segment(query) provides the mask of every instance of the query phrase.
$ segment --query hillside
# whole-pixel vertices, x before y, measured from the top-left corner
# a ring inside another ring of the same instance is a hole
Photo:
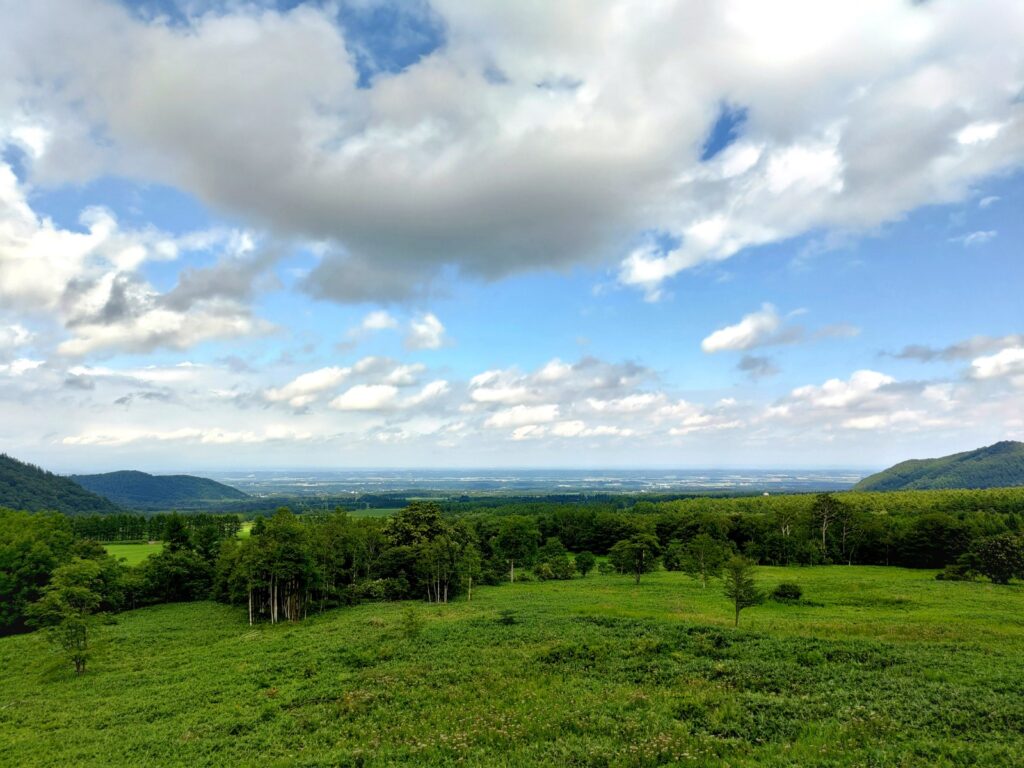
[[[931,573],[856,567],[764,568],[757,577],[764,586],[798,579],[815,604],[806,606],[770,602],[752,609],[739,629],[732,628],[729,606],[718,583],[705,588],[679,573],[657,572],[637,588],[625,576],[593,574],[583,579],[485,587],[444,607],[421,602],[368,603],[313,616],[297,624],[248,626],[245,610],[207,602],[164,605],[121,614],[98,629],[88,672],[80,678],[34,634],[0,639],[0,669],[4,669],[0,749],[20,766],[430,766],[823,766],[1017,766],[1024,751],[1020,606],[1018,590],[936,581]]]
[[[133,508],[159,510],[199,508],[222,502],[242,500],[248,498],[247,494],[237,489],[206,478],[187,475],[171,475],[159,476],[137,471],[118,471],[108,473],[89,475],[72,475],[71,479],[83,487],[121,505]]]
[[[976,489],[1017,486],[1024,485],[1024,442],[1004,441],[987,447],[939,458],[906,461],[863,479],[852,490],[861,491],[920,490],[941,489]]]
[[[29,511],[51,510],[71,515],[78,514],[102,514],[123,512],[121,508],[108,499],[91,492],[67,478],[53,474],[33,465],[22,462],[0,453],[0,507]]]

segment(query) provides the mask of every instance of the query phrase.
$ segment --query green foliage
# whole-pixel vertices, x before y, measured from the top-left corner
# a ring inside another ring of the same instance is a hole
[[[39,598],[53,571],[71,557],[73,541],[67,518],[57,514],[33,514],[0,509],[0,634],[23,628],[27,606]]]
[[[967,488],[978,489],[1024,485],[1024,442],[1004,441],[983,448],[935,459],[913,460],[902,462],[888,469],[865,478],[856,485],[854,491],[878,491]]]
[[[727,561],[724,566],[724,594],[733,604],[735,613],[733,625],[738,626],[741,610],[764,603],[765,595],[757,586],[754,577],[754,563],[748,559],[740,556],[734,556]]]
[[[799,584],[792,582],[784,582],[777,585],[772,591],[770,596],[773,600],[783,602],[794,602],[799,601],[802,597],[803,591]]]
[[[1010,532],[977,540],[972,547],[967,559],[971,568],[997,584],[1006,584],[1013,578],[1024,578],[1024,538],[1019,534]]]
[[[660,546],[656,537],[646,533],[638,533],[627,539],[617,542],[609,551],[609,560],[620,573],[632,573],[635,578],[635,583],[640,584],[641,574],[651,572],[657,568],[660,551]]]
[[[586,577],[594,568],[596,564],[596,557],[591,553],[587,551],[576,553],[574,560],[575,567],[581,577]]]
[[[88,491],[70,479],[53,474],[33,465],[21,462],[4,454],[0,454],[0,507],[28,511],[57,511],[68,515],[117,513],[124,511],[111,501]]]
[[[703,532],[677,550],[679,569],[688,575],[700,581],[702,587],[706,587],[709,579],[720,575],[723,566],[729,555],[729,548],[727,544]]]
[[[500,520],[498,530],[494,542],[495,552],[509,564],[509,582],[515,582],[515,563],[527,564],[533,559],[537,552],[537,544],[540,534],[535,521],[527,517],[514,515],[505,517]]]
[[[104,600],[105,588],[110,588],[106,582],[101,564],[96,561],[77,558],[60,566],[55,570],[39,601],[29,606],[28,615],[34,624],[43,628],[48,638],[65,652],[74,667],[76,674],[84,674],[89,656],[88,635],[92,617],[100,608]]]
[[[768,602],[743,632],[732,632],[719,593],[677,573],[655,571],[638,590],[616,576],[479,589],[472,603],[454,601],[439,615],[418,605],[426,623],[420,642],[407,642],[399,630],[406,604],[372,603],[327,612],[299,625],[248,627],[245,609],[205,602],[151,607],[119,615],[117,625],[92,629],[87,675],[71,680],[70,664],[31,634],[0,639],[0,752],[19,766],[222,766],[226,765],[419,766],[730,766],[737,768],[896,766],[1017,766],[1024,751],[1024,661],[1019,586],[936,582],[929,571],[855,567],[763,567],[758,575],[767,584],[798,580],[816,603],[796,608]],[[502,611],[510,611],[515,624],[498,623]]]
[[[137,471],[118,471],[109,473],[85,475],[72,475],[71,479],[86,489],[124,507],[141,510],[195,509],[207,507],[212,504],[249,499],[249,495],[237,489],[209,479],[187,475],[165,475],[157,476]]]
[[[419,611],[411,605],[407,605],[402,611],[400,627],[402,634],[406,640],[413,641],[420,639],[425,622]]]

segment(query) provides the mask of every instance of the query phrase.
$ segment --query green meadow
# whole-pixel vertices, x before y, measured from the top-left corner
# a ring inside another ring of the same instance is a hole
[[[718,581],[706,588],[678,573],[649,573],[637,587],[629,577],[595,574],[570,581],[531,582],[476,589],[471,604],[373,603],[312,615],[301,623],[248,626],[245,610],[208,602],[163,605],[118,615],[97,630],[88,673],[79,678],[38,633],[0,639],[0,763],[23,766],[180,765],[342,766],[441,765],[550,766],[1012,766],[1024,764],[1024,588],[981,583],[935,581],[933,571],[857,566],[757,569],[762,587],[795,580],[805,589],[803,603],[767,603],[744,611],[738,630]]]
[[[114,557],[120,559],[124,559],[127,565],[131,566],[138,565],[150,555],[160,552],[164,546],[162,542],[141,542],[139,543],[121,543],[105,544],[104,547],[109,554]]]

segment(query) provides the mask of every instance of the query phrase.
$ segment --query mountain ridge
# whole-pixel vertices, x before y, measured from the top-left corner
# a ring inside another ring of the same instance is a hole
[[[135,470],[121,470],[107,473],[95,474],[71,475],[70,479],[88,490],[123,506],[137,509],[162,510],[177,508],[206,507],[217,502],[234,501],[250,498],[248,494],[238,489],[210,479],[192,475],[155,475]]]
[[[936,458],[907,460],[863,479],[853,487],[854,491],[921,490],[944,489],[978,489],[1024,485],[1024,443],[1015,441],[1001,441],[989,446]]]
[[[90,491],[68,478],[57,475],[32,464],[26,463],[0,452],[0,507],[29,511],[57,511],[68,515],[83,514],[115,514],[126,511],[109,499]]]

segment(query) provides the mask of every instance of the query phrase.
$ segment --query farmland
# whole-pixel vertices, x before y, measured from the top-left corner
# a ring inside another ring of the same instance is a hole
[[[756,579],[764,587],[791,580],[804,587],[804,600],[795,604],[768,603],[745,611],[738,630],[717,580],[706,588],[677,572],[647,573],[638,586],[619,574],[488,587],[448,605],[369,603],[310,616],[303,623],[249,626],[243,609],[206,602],[162,605],[121,614],[97,631],[89,671],[79,678],[37,633],[0,639],[0,753],[22,765],[519,765],[893,766],[1016,765],[1024,754],[1024,590],[1018,585],[935,581],[933,571],[861,566],[760,567]]]

